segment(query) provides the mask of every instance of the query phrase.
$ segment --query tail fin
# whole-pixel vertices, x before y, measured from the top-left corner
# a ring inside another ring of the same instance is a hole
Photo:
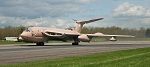
[[[90,23],[93,22],[104,19],[102,18],[96,18],[98,19],[94,19],[85,21],[81,21],[73,20],[76,21],[76,25],[77,24],[75,28],[75,32],[76,31],[80,33],[84,24]]]

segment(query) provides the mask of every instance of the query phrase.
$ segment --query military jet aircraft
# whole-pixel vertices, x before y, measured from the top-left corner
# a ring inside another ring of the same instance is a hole
[[[81,34],[81,32],[83,25],[89,23],[93,22],[104,19],[102,18],[95,18],[97,19],[93,19],[85,21],[76,21],[76,27],[72,29],[58,29],[54,28],[40,27],[29,27],[22,32],[20,36],[21,37],[23,41],[32,42],[37,43],[35,44],[40,46],[44,45],[44,42],[47,42],[49,40],[61,40],[59,41],[71,40],[73,41],[72,45],[79,45],[79,43],[80,41],[85,42],[90,42],[93,37],[110,37],[114,38],[119,37],[132,37],[134,36],[126,35],[106,35],[101,33],[89,34]]]

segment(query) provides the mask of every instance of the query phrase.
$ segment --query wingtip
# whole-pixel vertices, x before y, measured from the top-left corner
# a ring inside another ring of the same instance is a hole
[[[105,19],[101,17],[97,19],[99,19],[101,20]]]

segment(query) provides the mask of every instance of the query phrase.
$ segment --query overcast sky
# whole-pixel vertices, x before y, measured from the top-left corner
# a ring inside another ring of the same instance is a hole
[[[71,19],[82,20],[86,20],[99,17],[103,17],[105,19],[94,23],[88,24],[85,26],[91,26],[106,27],[115,26],[127,28],[135,28],[146,27],[144,28],[150,27],[150,6],[150,0],[0,0],[0,27],[11,26],[36,26],[53,27],[64,28],[74,26],[75,22]]]

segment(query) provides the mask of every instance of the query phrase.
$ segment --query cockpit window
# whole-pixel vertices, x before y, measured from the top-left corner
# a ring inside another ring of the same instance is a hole
[[[24,30],[27,32],[31,32],[31,27],[30,29],[29,27]]]

